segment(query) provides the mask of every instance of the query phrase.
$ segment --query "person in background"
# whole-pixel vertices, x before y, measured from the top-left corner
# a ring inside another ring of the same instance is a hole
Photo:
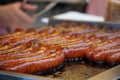
[[[105,11],[107,6],[108,0],[87,0],[88,3],[89,1],[86,13],[95,15],[100,16],[104,16],[105,15]]]
[[[35,17],[33,15],[29,15],[26,13],[24,12],[27,11],[31,11],[36,10],[37,7],[35,5],[31,5],[26,3],[27,4],[24,4],[18,0],[19,1],[15,0],[1,0],[0,3],[1,4],[0,7],[0,35],[3,35],[8,33],[8,31],[12,31],[17,28],[24,28],[32,25],[35,21]]]

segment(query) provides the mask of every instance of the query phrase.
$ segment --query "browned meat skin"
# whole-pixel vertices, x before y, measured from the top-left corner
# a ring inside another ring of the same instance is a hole
[[[64,54],[60,51],[58,51],[52,54],[46,55],[48,56],[33,58],[34,59],[28,58],[27,60],[23,60],[21,61],[15,62],[8,64],[3,65],[2,68],[3,69],[10,71],[18,72],[25,73],[32,73],[45,71],[53,68],[63,63],[64,61]]]
[[[66,59],[77,58],[83,58],[85,56],[85,52],[88,46],[92,44],[92,42],[88,42],[84,43],[80,43],[67,45],[63,50],[63,51],[65,54]]]
[[[109,53],[106,57],[106,62],[111,63],[120,63],[120,50],[119,52],[113,53]]]
[[[85,57],[91,60],[93,60],[97,62],[103,62],[105,61],[109,63],[116,63],[120,62],[120,35],[118,30],[118,32],[114,30],[112,31],[111,29],[107,28],[99,28],[95,26],[92,27],[92,28],[88,25],[79,25],[74,23],[70,24],[69,24],[64,23],[60,25],[56,25],[56,27],[45,27],[37,29],[31,29],[27,31],[19,31],[19,30],[16,32],[15,33],[4,36],[0,36],[0,68],[4,70],[19,72],[26,73],[34,73],[40,71],[40,72],[45,71],[49,69],[51,69],[63,63],[65,58],[67,59],[76,58],[81,58]]]
[[[0,43],[3,45],[0,45],[0,47],[1,47],[8,43],[9,40],[14,38],[22,36],[22,35],[26,33],[24,32],[15,32],[17,33],[9,34],[4,36],[0,36]]]
[[[86,30],[74,31],[69,32],[68,34],[75,34],[73,35],[78,34],[83,34],[87,33],[96,32],[98,30],[94,29],[90,29]]]
[[[39,57],[39,58],[42,57],[47,54],[48,56],[48,51],[46,51],[46,47],[44,51],[43,49],[32,53],[28,55],[24,55],[22,59],[22,56],[20,59],[19,57],[17,58],[18,57],[11,59],[5,60],[0,63],[0,67],[1,66],[5,64],[7,64],[11,63],[9,64],[16,62],[26,60],[30,58],[33,59]]]
[[[93,52],[92,56],[92,60],[96,61],[97,62],[105,62],[106,61],[106,57],[110,54],[113,54],[111,53],[115,54],[115,53],[120,51],[119,47],[118,49],[113,49],[107,50],[103,51],[105,50],[98,52]],[[116,59],[117,59],[117,58],[116,57]]]
[[[1,48],[0,49],[0,56],[3,55],[10,54],[8,53],[19,51],[26,49],[31,46],[33,46],[33,43],[31,42],[27,42],[29,43],[22,44],[16,45],[18,46],[13,46],[7,45]]]
[[[101,62],[105,61],[105,58],[107,55],[108,54],[111,52],[116,52],[116,50],[111,50],[111,49],[120,45],[120,40],[118,39],[115,40],[104,42],[100,44],[90,47],[86,50],[86,57],[89,59],[93,60],[97,62]],[[117,50],[119,50],[118,48]],[[107,50],[108,50],[108,51],[107,52]],[[109,53],[109,51],[110,51],[110,52]]]
[[[15,32],[17,33],[9,34],[4,36],[0,36],[0,39],[5,39],[14,37],[19,36],[25,34],[25,32]]]
[[[12,46],[15,46],[19,44],[28,42],[32,40],[33,40],[39,36],[40,35],[36,35],[36,33],[27,33],[25,34],[24,32],[25,35],[22,34],[24,33],[18,35],[16,34],[13,36],[11,36],[7,38],[3,38],[0,42],[1,43],[0,50],[3,50],[8,49]]]
[[[6,54],[2,55],[0,55],[0,62],[3,62],[7,60],[13,59],[22,58],[33,54],[30,54],[34,52],[39,49],[38,48],[38,47],[33,47],[35,48],[30,47],[30,48],[20,51],[10,52]],[[41,47],[39,47],[39,48],[40,48]],[[5,59],[5,60],[4,61],[4,59]]]
[[[18,51],[22,50],[30,46],[27,45],[29,44],[20,44],[20,45],[13,47],[12,46],[8,49],[4,50],[6,49],[0,51],[0,54],[7,54],[11,52]]]
[[[42,53],[41,52],[43,53],[43,52],[49,51],[49,52],[55,52],[57,50],[62,49],[58,47],[50,46],[49,47],[46,47],[42,45],[39,45],[39,46],[30,47],[31,48],[25,49],[25,50],[19,52],[11,53],[11,54],[9,54],[10,56],[7,55],[3,55],[0,57],[0,64],[1,64],[7,61],[10,61],[15,59],[27,58],[28,57],[36,56]],[[6,58],[6,59],[5,59]],[[5,59],[5,60],[4,59]]]
[[[108,37],[108,39],[118,39],[116,38],[120,39],[120,33],[116,33]]]
[[[39,36],[39,35],[33,32],[34,33],[28,33],[27,35],[19,37],[20,38],[14,38],[10,40],[9,40],[8,44],[11,45],[15,46],[16,45],[23,43],[26,43],[33,40],[37,39]]]
[[[63,51],[65,55],[65,58],[68,59],[79,58],[83,58],[84,57],[85,49],[87,48],[84,47],[82,48],[69,48],[68,50],[66,47]]]

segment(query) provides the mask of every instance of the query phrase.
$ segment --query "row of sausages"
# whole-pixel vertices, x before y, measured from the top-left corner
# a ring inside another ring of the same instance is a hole
[[[3,70],[18,72],[25,73],[29,73],[44,72],[44,71],[52,69],[62,64],[66,58],[67,59],[81,58],[85,57],[89,60],[92,60],[96,62],[102,62],[115,63],[119,63],[120,61],[120,38],[119,29],[113,29],[106,27],[99,27],[95,26],[83,25],[71,24],[63,23],[58,25],[57,25],[54,27],[46,27],[35,29],[30,29],[26,31],[22,30],[18,30],[12,34],[4,35],[5,36],[0,36],[0,69]]]

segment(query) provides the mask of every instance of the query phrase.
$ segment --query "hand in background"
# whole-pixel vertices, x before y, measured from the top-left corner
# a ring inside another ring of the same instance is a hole
[[[0,6],[0,23],[4,25],[5,26],[9,27],[12,31],[17,28],[22,28],[23,29],[27,28],[27,27],[32,25],[33,24],[35,20],[34,16],[31,16],[24,12],[23,10],[27,11],[31,11],[36,10],[37,7],[35,5],[25,4],[24,5],[20,2],[16,2],[18,3],[7,4],[9,5]]]

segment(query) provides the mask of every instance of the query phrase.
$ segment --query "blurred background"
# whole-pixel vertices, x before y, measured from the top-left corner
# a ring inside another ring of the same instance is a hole
[[[32,12],[28,12],[26,13],[31,14],[35,13],[37,15],[36,17],[37,19],[34,25],[32,26],[43,26],[48,24],[49,23],[49,19],[52,18],[56,19],[69,20],[74,20],[81,21],[79,20],[86,21],[98,21],[103,22],[107,4],[109,0],[2,0],[1,2],[0,0],[0,4],[2,4],[2,5],[11,3],[15,2],[20,1],[28,3],[37,5],[38,9],[36,11]]]
[[[49,18],[59,19],[66,20],[78,20],[76,21],[80,20],[87,21],[85,20],[90,21],[104,21],[104,15],[108,0],[29,0],[27,1],[31,4],[37,4],[38,8],[36,12],[34,13],[39,13],[39,12],[44,10],[50,3],[54,2],[56,3],[52,6],[53,7],[49,9],[42,14],[43,15],[37,16],[37,19],[34,25],[35,26],[43,26],[48,24],[49,20]],[[78,18],[80,19],[77,19]]]
[[[10,2],[11,4],[19,1],[19,2],[21,1],[24,5],[24,3],[33,4],[37,5],[37,10],[33,11],[25,11],[25,12],[26,13],[31,16],[32,15],[34,15],[36,20],[32,26],[33,27],[37,27],[44,26],[48,25],[50,20],[53,19],[60,20],[64,20],[81,21],[89,21],[100,22],[104,22],[105,20],[106,15],[105,14],[106,12],[109,13],[109,11],[106,11],[108,7],[107,8],[108,3],[110,0],[1,0],[0,2],[0,6],[1,6],[3,6],[4,9],[3,11],[2,11],[2,7],[1,7],[1,12],[2,12],[5,10],[10,10],[9,9],[5,9],[5,4],[6,6],[9,5],[8,8],[9,8],[10,4],[9,6]],[[11,23],[6,23],[6,22],[5,18],[1,18],[2,16],[6,17],[4,13],[1,15],[0,14],[1,21],[3,21],[4,20],[4,24],[9,24],[6,26],[11,26],[8,28],[13,28],[14,30],[16,26],[14,25],[12,25],[16,22],[15,18],[13,21],[15,21],[15,22]],[[18,15],[14,14],[15,15],[17,16],[15,17],[19,17],[18,19],[23,18],[25,17],[21,16],[21,17],[18,16],[21,15],[21,13],[19,14],[19,12]],[[25,27],[25,25],[21,25],[16,24],[18,28],[19,27],[23,26],[24,29]],[[26,24],[24,23],[30,20],[28,20],[22,23],[20,24]],[[3,31],[2,28],[1,26],[1,31]],[[7,20],[9,21],[7,22],[11,21],[13,20]],[[115,20],[112,17],[113,21]],[[16,12],[15,10],[14,8],[14,12]],[[22,15],[24,13],[24,10],[23,12]],[[7,16],[7,13],[5,11],[6,14]],[[21,23],[19,22],[18,22],[19,24]],[[107,17],[108,19],[108,14]],[[7,18],[9,19],[9,17]],[[110,20],[109,18],[108,20]],[[31,25],[30,23],[29,25]],[[115,0],[112,0],[113,1]],[[9,12],[8,14],[9,15]]]

